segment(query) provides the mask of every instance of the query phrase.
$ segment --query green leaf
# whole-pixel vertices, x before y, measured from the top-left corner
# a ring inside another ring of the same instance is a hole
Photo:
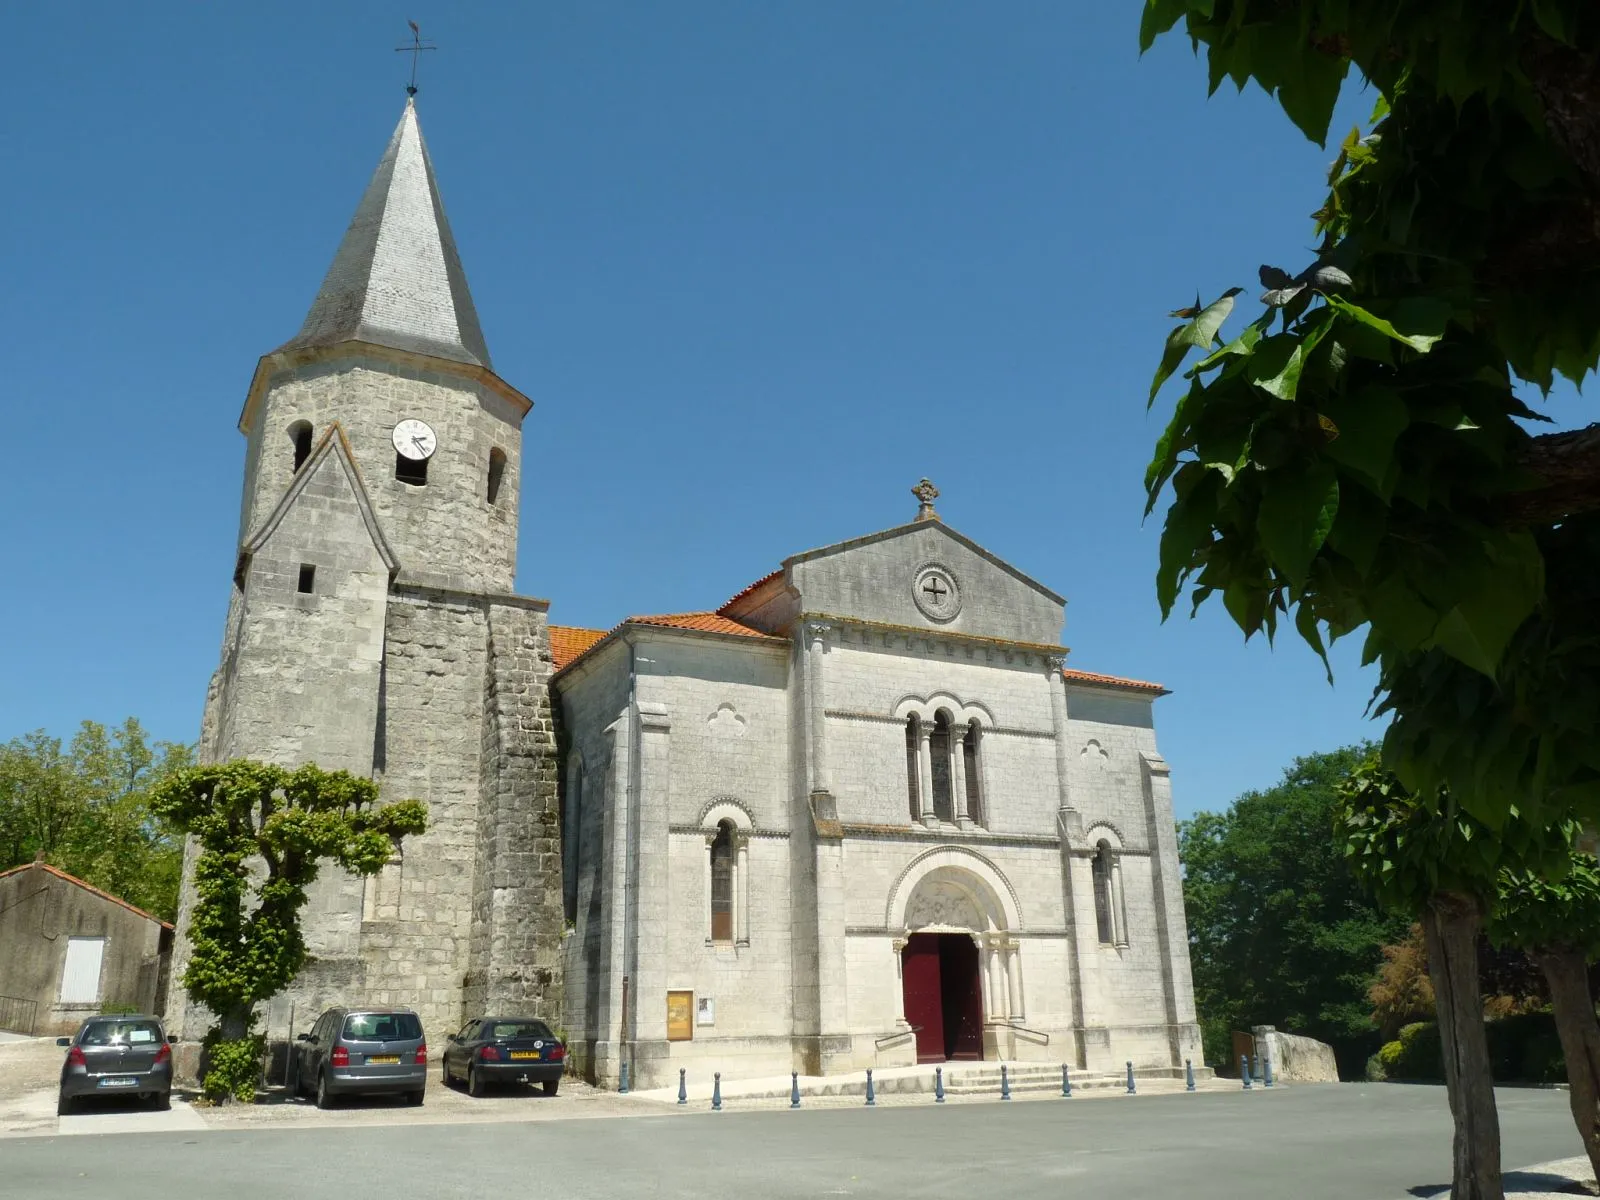
[[[1530,0],[1529,7],[1534,20],[1541,30],[1556,41],[1571,44],[1566,31],[1562,11],[1558,0]]]
[[[1399,573],[1391,573],[1370,592],[1367,604],[1368,615],[1373,624],[1375,633],[1404,651],[1413,651],[1421,647],[1432,635],[1439,622],[1439,613],[1414,590]]]
[[[1531,534],[1521,531],[1503,534],[1489,549],[1484,569],[1477,573],[1475,584],[1455,607],[1444,614],[1433,636],[1433,643],[1456,659],[1494,679],[1501,659],[1515,632],[1534,610],[1544,593],[1543,558]]]
[[[1372,386],[1353,393],[1330,395],[1321,402],[1321,410],[1336,426],[1338,434],[1324,449],[1328,457],[1362,475],[1386,498],[1385,481],[1392,462],[1397,439],[1410,423],[1410,414],[1399,394],[1389,387]]]
[[[1183,575],[1193,567],[1195,550],[1204,542],[1209,541],[1216,516],[1217,502],[1221,486],[1219,475],[1191,462],[1181,470],[1175,483],[1176,498],[1168,513],[1160,543],[1160,562],[1157,577],[1157,590],[1163,621],[1167,618],[1176,599]]]
[[[1238,337],[1213,351],[1188,371],[1185,377],[1193,377],[1223,363],[1230,357],[1249,356],[1270,326],[1273,315],[1271,311],[1247,325]]]
[[[1178,402],[1173,415],[1157,444],[1154,455],[1147,469],[1145,480],[1147,501],[1143,515],[1148,518],[1167,480],[1176,468],[1179,453],[1187,444],[1193,419],[1204,399],[1204,391],[1197,380]]]
[[[1264,548],[1279,571],[1297,588],[1305,583],[1312,560],[1326,541],[1338,511],[1339,487],[1335,471],[1324,463],[1305,469],[1290,469],[1273,472],[1266,478],[1257,524]]]
[[[1369,328],[1422,353],[1428,352],[1442,337],[1442,323],[1438,333],[1418,332],[1413,334],[1400,332],[1390,322],[1343,298],[1330,295],[1325,298],[1331,308]]]
[[[1140,54],[1148,51],[1157,37],[1169,31],[1186,12],[1189,5],[1183,0],[1146,0],[1141,20],[1139,38]]]
[[[1237,287],[1230,289],[1204,309],[1187,324],[1176,328],[1169,334],[1160,365],[1151,386],[1147,407],[1152,406],[1157,392],[1193,346],[1205,350],[1211,347],[1221,326],[1232,311],[1234,298],[1243,290]]]
[[[1329,124],[1345,77],[1349,69],[1349,60],[1318,53],[1310,53],[1302,57],[1294,69],[1286,74],[1278,90],[1278,99],[1287,114],[1308,138],[1320,146],[1325,146]]]
[[[1291,332],[1274,335],[1266,339],[1253,355],[1245,373],[1251,382],[1280,399],[1293,400],[1308,357],[1331,327],[1331,319],[1320,313],[1306,324]]]
[[[1295,625],[1302,638],[1316,653],[1324,666],[1326,678],[1330,686],[1334,684],[1334,679],[1324,643],[1319,630],[1315,614],[1310,604],[1302,602],[1297,607],[1295,617]]]

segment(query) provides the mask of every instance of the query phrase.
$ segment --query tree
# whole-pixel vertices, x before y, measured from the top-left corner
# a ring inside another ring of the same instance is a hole
[[[61,741],[39,730],[0,746],[0,870],[31,862],[37,857],[163,919],[173,920],[177,905],[182,853],[181,841],[151,811],[147,795],[154,784],[189,764],[193,753],[188,745],[160,742],[151,745],[139,722],[131,717],[114,730],[86,720],[65,750]]]
[[[1592,1167],[1600,1177],[1600,1027],[1588,978],[1588,964],[1600,956],[1600,873],[1593,855],[1573,851],[1563,877],[1551,879],[1529,871],[1502,871],[1495,908],[1487,929],[1494,943],[1526,949],[1538,965],[1548,983],[1552,1010],[1568,1073],[1570,1105]],[[1571,843],[1574,829],[1565,830]]]
[[[1336,98],[1352,68],[1379,93],[1370,131],[1353,130],[1342,142],[1316,222],[1318,254],[1304,269],[1261,268],[1264,312],[1231,341],[1219,337],[1240,288],[1201,308],[1170,334],[1151,397],[1193,348],[1202,351],[1146,475],[1151,508],[1172,482],[1157,584],[1164,610],[1188,583],[1195,605],[1217,595],[1248,637],[1287,618],[1313,648],[1363,627],[1394,722],[1385,739],[1386,761],[1418,795],[1447,787],[1459,807],[1494,828],[1511,814],[1548,824],[1569,814],[1600,818],[1600,652],[1593,557],[1600,539],[1600,428],[1532,437],[1522,423],[1540,418],[1517,394],[1518,378],[1548,390],[1557,374],[1580,381],[1600,355],[1600,104],[1600,10],[1582,0],[1462,4],[1449,0],[1147,0],[1142,45],[1182,20],[1196,46],[1206,45],[1212,84],[1258,82],[1313,141],[1324,142]]]
[[[1297,758],[1274,788],[1244,793],[1224,814],[1202,812],[1179,826],[1180,844],[1196,997],[1210,1062],[1225,1061],[1231,1052],[1227,1032],[1266,1022],[1334,1044],[1348,1072],[1377,1048],[1367,995],[1382,962],[1382,947],[1404,936],[1407,919],[1383,913],[1361,892],[1333,830],[1340,786],[1373,750],[1368,745]]]
[[[1477,941],[1504,870],[1525,871],[1545,878],[1560,874],[1568,863],[1568,832],[1513,817],[1493,830],[1453,803],[1448,794],[1419,797],[1410,792],[1373,757],[1359,767],[1344,788],[1339,823],[1356,878],[1390,911],[1421,919],[1439,1024],[1448,1097],[1455,1125],[1452,1196],[1459,1200],[1498,1200],[1502,1195],[1498,1124],[1480,988]]]
[[[307,957],[299,919],[308,888],[325,860],[360,875],[373,875],[389,862],[405,836],[420,833],[427,823],[424,804],[409,799],[378,807],[378,784],[342,771],[324,771],[311,763],[292,770],[249,760],[190,767],[162,781],[150,793],[154,810],[195,839],[200,850],[194,866],[195,901],[189,927],[190,956],[182,981],[188,995],[218,1018],[206,1036],[209,1066],[202,1084],[207,1096],[252,1101],[262,1047],[254,1031],[254,1007],[292,982]]]

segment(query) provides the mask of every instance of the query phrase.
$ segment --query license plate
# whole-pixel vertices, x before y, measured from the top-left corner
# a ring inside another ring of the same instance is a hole
[[[373,1065],[387,1065],[398,1064],[400,1061],[400,1055],[369,1055],[366,1060],[367,1063]]]
[[[133,1086],[136,1082],[135,1078],[127,1077],[106,1077],[99,1080],[98,1087],[120,1087]]]
[[[511,1060],[539,1060],[542,1054],[538,1051],[519,1051],[513,1050],[510,1055]]]

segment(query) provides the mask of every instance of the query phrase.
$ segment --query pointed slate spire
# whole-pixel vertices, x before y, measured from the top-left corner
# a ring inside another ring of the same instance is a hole
[[[356,340],[491,368],[490,358],[447,220],[413,103],[410,98],[298,335],[280,349],[327,345]]]

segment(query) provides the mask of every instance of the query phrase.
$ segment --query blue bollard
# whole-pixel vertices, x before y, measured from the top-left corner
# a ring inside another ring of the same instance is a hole
[[[865,1102],[866,1106],[874,1106],[876,1104],[872,1070],[867,1068],[866,1075],[866,1087]]]
[[[1243,1090],[1251,1090],[1252,1087],[1250,1073],[1249,1060],[1247,1056],[1241,1054],[1240,1059],[1241,1076],[1243,1084]]]
[[[1008,1101],[1012,1099],[1009,1084],[1007,1065],[1003,1063],[1001,1065],[1001,1100]]]
[[[945,1103],[945,1094],[942,1073],[942,1067],[936,1067],[936,1076],[935,1099],[937,1103]]]
[[[619,1094],[627,1094],[629,1091],[629,1070],[628,1063],[624,1061],[620,1066],[619,1073]]]
[[[792,1072],[791,1100],[790,1105],[790,1109],[797,1109],[801,1107],[801,1097],[798,1085],[798,1077],[797,1072]]]
[[[680,1067],[680,1076],[677,1100],[677,1104],[682,1105],[686,1105],[688,1101],[686,1086],[686,1070]]]
[[[1270,1057],[1258,1061],[1264,1073],[1264,1085],[1268,1088],[1273,1088],[1274,1084]]]
[[[1062,1063],[1062,1096],[1069,1099],[1072,1095],[1072,1092],[1069,1075],[1068,1064]]]
[[[1192,1092],[1196,1091],[1196,1084],[1191,1060],[1185,1059],[1186,1081],[1186,1092]]]
[[[1132,1095],[1136,1094],[1136,1090],[1133,1065],[1130,1059],[1126,1065],[1126,1091],[1128,1095]]]
[[[722,1102],[720,1090],[720,1071],[714,1074],[714,1089],[712,1099],[712,1111],[721,1111],[722,1107]]]

